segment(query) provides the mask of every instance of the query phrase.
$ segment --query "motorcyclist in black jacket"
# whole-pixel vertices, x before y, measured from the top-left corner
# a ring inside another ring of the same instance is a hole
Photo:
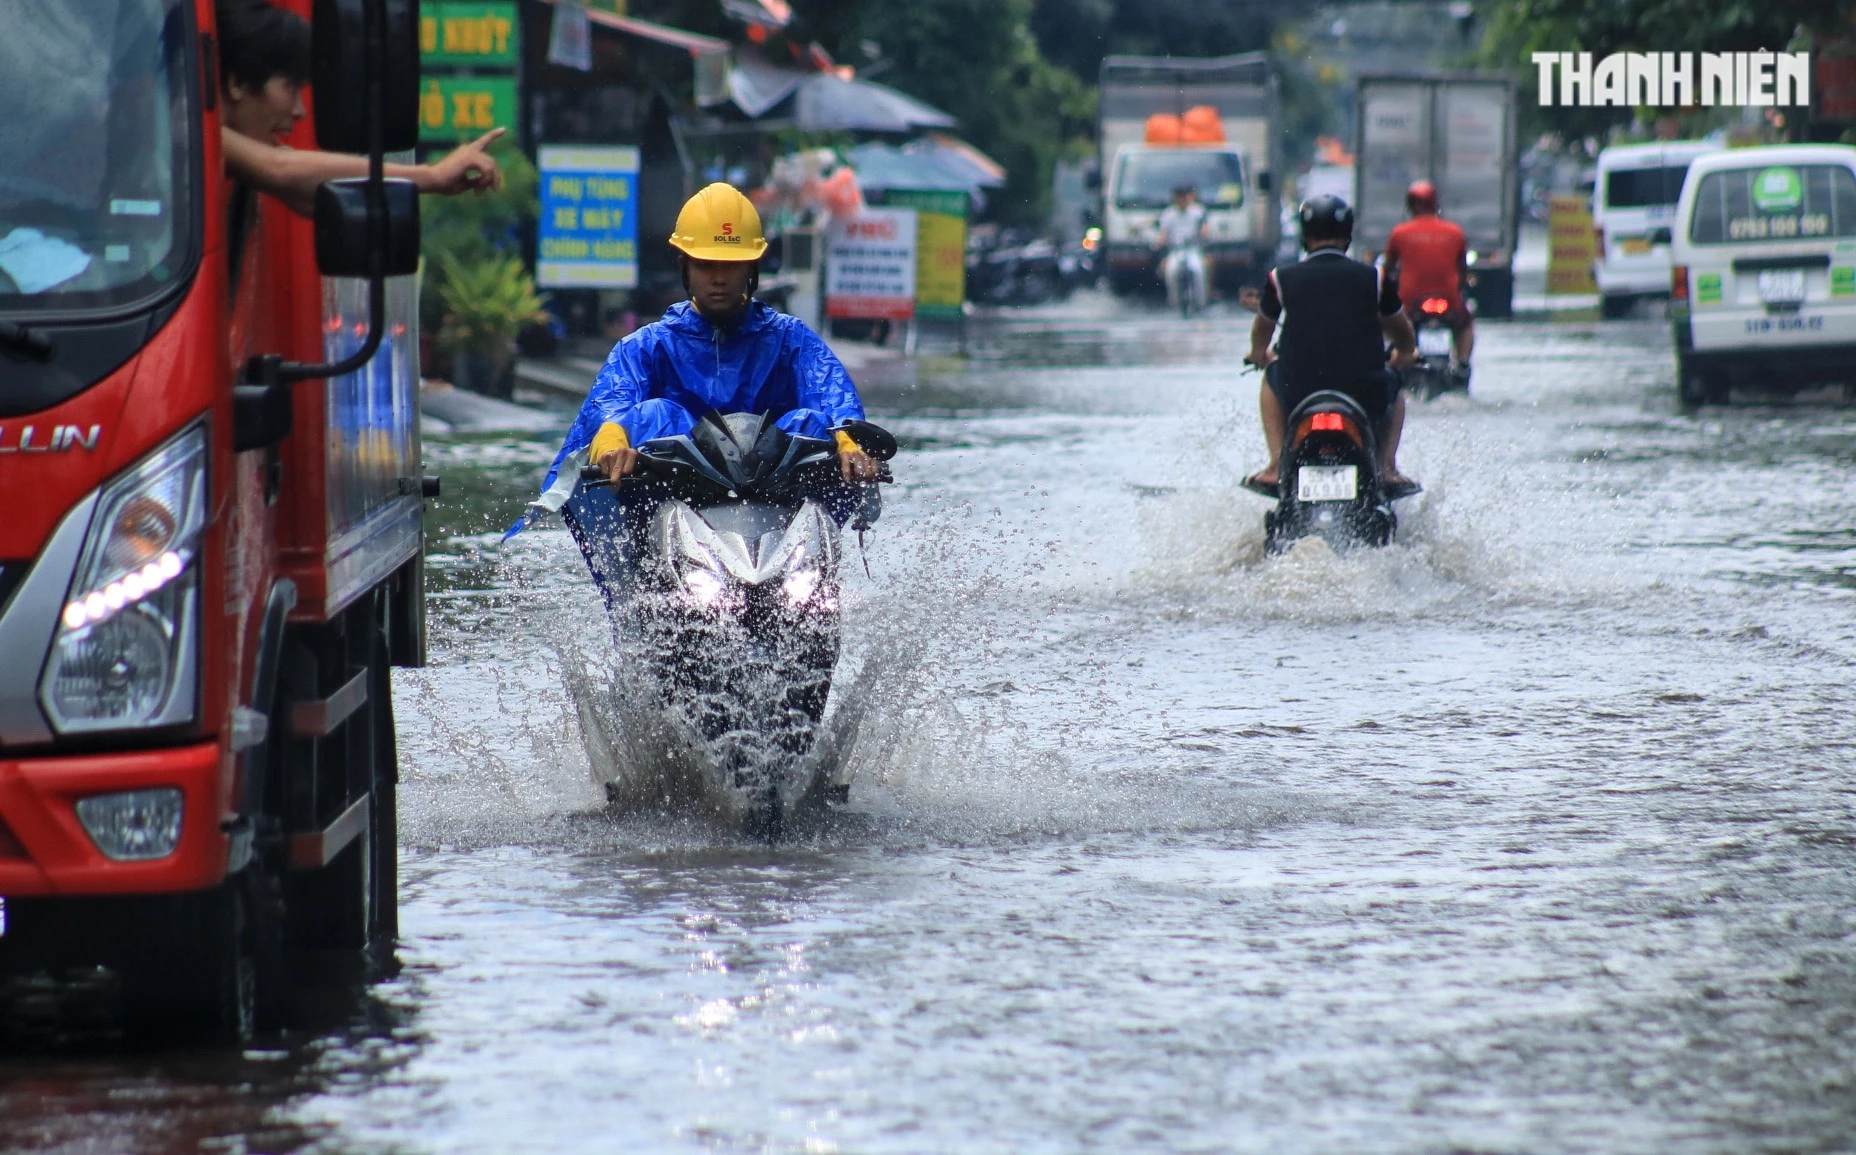
[[[1395,278],[1385,277],[1380,270],[1347,257],[1355,220],[1351,207],[1339,197],[1322,194],[1302,204],[1300,215],[1304,259],[1272,270],[1260,297],[1247,361],[1267,369],[1259,400],[1270,463],[1245,481],[1247,487],[1268,489],[1276,487],[1287,414],[1313,392],[1329,389],[1346,393],[1363,407],[1378,429],[1384,485],[1395,496],[1418,488],[1395,465],[1405,408],[1396,373],[1386,368],[1385,341],[1391,341],[1393,369],[1405,368],[1416,361],[1415,333],[1401,306]],[[1279,356],[1269,348],[1279,323],[1282,328]]]

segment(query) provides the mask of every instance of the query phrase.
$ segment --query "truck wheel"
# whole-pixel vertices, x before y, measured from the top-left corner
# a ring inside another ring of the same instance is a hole
[[[210,891],[138,901],[134,905],[135,939],[123,968],[126,1024],[133,1034],[160,1040],[195,1039],[217,1043],[237,1043],[249,1039],[256,1028],[276,1017],[285,976],[279,934],[262,871],[253,866]]]
[[[1511,268],[1496,266],[1478,269],[1476,273],[1476,283],[1470,292],[1476,303],[1476,315],[1478,319],[1505,319],[1513,316],[1513,272]]]
[[[1616,320],[1628,318],[1632,311],[1635,301],[1633,297],[1618,295],[1606,295],[1601,297],[1601,318],[1609,320]]]

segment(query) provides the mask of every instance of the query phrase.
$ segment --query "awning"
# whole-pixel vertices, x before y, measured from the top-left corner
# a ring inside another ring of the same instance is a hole
[[[1004,187],[1008,180],[1005,168],[976,147],[965,141],[943,133],[932,133],[923,138],[903,145],[903,153],[927,158],[951,173],[969,180],[976,187]]]
[[[793,118],[799,128],[809,131],[849,131],[907,133],[926,128],[952,128],[956,123],[951,116],[887,86],[823,71],[807,72],[781,67],[748,52],[737,54],[729,80],[729,94],[744,114],[757,120],[790,98],[794,101]]]
[[[732,48],[728,41],[602,10],[588,7],[585,11],[590,22],[624,33],[682,49],[696,57],[728,54]],[[569,0],[540,0],[551,5],[565,3]]]
[[[949,171],[926,156],[909,153],[885,144],[872,142],[845,149],[843,155],[857,175],[859,186],[870,191],[894,189],[934,190],[972,192],[976,187],[972,181]]]
[[[792,95],[807,74],[773,65],[758,56],[744,53],[735,60],[729,80],[730,96],[739,109],[751,119],[758,119]]]
[[[791,21],[793,13],[788,0],[722,0],[723,10],[728,16],[747,24],[764,28],[779,29],[785,28]]]

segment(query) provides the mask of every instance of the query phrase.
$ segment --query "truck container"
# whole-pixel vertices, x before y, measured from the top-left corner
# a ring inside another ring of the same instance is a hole
[[[33,49],[6,55],[0,80],[16,131],[0,190],[0,378],[0,655],[0,996],[52,991],[107,975],[127,1025],[238,1039],[278,1009],[295,952],[380,950],[396,934],[396,760],[389,666],[424,664],[422,501],[437,485],[421,476],[417,394],[417,197],[409,182],[383,179],[383,153],[415,143],[418,66],[417,0],[315,0],[313,110],[291,143],[371,156],[371,176],[322,185],[311,221],[227,178],[222,161],[213,0],[45,0],[9,16],[8,35]],[[0,1019],[17,1026],[26,1011],[9,1000]],[[307,17],[311,0],[282,0]]]
[[[1372,74],[1357,79],[1354,207],[1356,212],[1355,251],[1369,259],[1381,254],[1392,229],[1407,217],[1404,198],[1411,182],[1428,178],[1437,188],[1441,215],[1462,227],[1472,254],[1470,299],[1479,316],[1502,317],[1512,313],[1518,169],[1515,147],[1515,88],[1508,78],[1465,74]]]
[[[1158,285],[1157,220],[1176,185],[1194,184],[1207,211],[1207,259],[1215,280],[1226,285],[1260,280],[1272,261],[1280,229],[1276,174],[1278,170],[1278,81],[1263,52],[1213,58],[1108,56],[1101,64],[1099,98],[1101,213],[1111,289],[1120,294]],[[1223,143],[1176,145],[1146,143],[1147,118],[1159,114],[1179,116],[1200,105],[1215,109],[1224,134]]]

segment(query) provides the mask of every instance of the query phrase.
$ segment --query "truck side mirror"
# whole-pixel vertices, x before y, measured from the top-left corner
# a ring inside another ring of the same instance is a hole
[[[1266,170],[1259,170],[1256,175],[1256,186],[1258,191],[1264,193],[1270,192],[1272,188],[1272,175],[1270,171]]]
[[[369,152],[369,126],[376,114],[369,101],[370,82],[376,77],[385,90],[380,128],[383,152],[412,150],[418,142],[418,94],[420,61],[418,0],[314,0],[312,24],[312,79],[317,143],[322,150],[360,155]],[[385,35],[380,60],[368,61],[369,17],[377,11],[384,16]]]
[[[314,220],[315,249],[318,267],[323,276],[366,277],[372,275],[371,258],[373,251],[364,177],[327,181],[316,190]],[[420,233],[418,191],[410,180],[390,179],[384,181],[387,215],[383,276],[411,275],[418,270]]]
[[[1084,172],[1083,178],[1085,187],[1090,192],[1099,192],[1102,186],[1102,178],[1099,170],[1091,168]]]

